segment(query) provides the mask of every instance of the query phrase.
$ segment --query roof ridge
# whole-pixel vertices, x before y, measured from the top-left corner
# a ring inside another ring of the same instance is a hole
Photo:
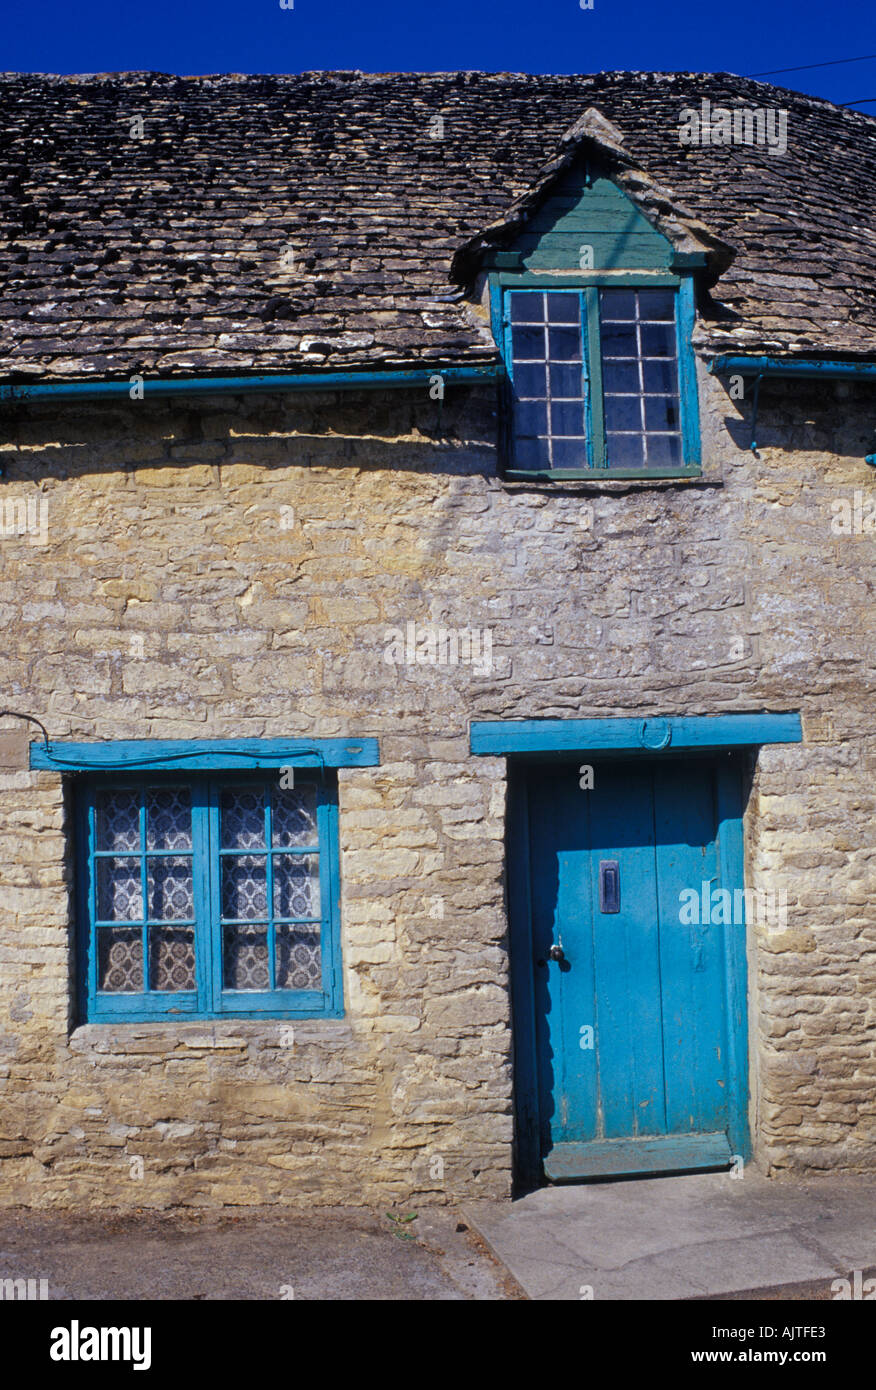
[[[183,74],[145,69],[118,70],[118,71],[64,74],[48,72],[0,72],[0,83],[71,85],[90,83],[126,85],[149,80],[152,84],[197,83],[234,86],[268,82],[288,86],[316,81],[346,85],[356,82],[373,85],[416,80],[426,87],[464,79],[475,79],[484,83],[532,85],[562,85],[578,83],[609,89],[638,80],[647,85],[690,83],[700,85],[716,83],[734,84],[740,88],[755,87],[774,93],[784,93],[796,103],[839,112],[870,122],[876,122],[876,115],[856,110],[822,97],[762,81],[750,76],[726,71],[698,72],[687,70],[663,70],[614,69],[588,73],[552,73],[540,74],[463,69],[437,72],[369,72],[359,69],[308,70],[298,73],[225,73]]]

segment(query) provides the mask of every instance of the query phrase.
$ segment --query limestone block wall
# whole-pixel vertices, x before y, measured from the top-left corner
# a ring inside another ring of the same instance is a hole
[[[832,502],[873,498],[871,403],[865,390],[772,385],[761,394],[758,458],[748,448],[747,405],[701,374],[705,477],[693,483],[511,484],[497,476],[495,398],[490,390],[449,389],[443,403],[416,392],[15,407],[0,419],[0,505],[28,498],[46,533],[0,538],[0,606],[5,636],[1,704],[38,716],[56,739],[377,736],[382,765],[339,772],[345,1018],[296,1023],[291,1045],[280,1021],[84,1025],[73,1004],[71,784],[54,773],[0,772],[0,1203],[124,1205],[417,1202],[509,1194],[512,1180],[512,1073],[504,885],[506,764],[468,755],[470,719],[802,709],[805,743],[762,750],[752,769],[746,832],[749,884],[789,894],[785,929],[749,927],[752,1129],[757,1159],[765,1168],[871,1168],[876,1160],[876,968],[873,531],[836,531]],[[411,625],[489,633],[489,661],[404,665],[385,660],[392,639]]]

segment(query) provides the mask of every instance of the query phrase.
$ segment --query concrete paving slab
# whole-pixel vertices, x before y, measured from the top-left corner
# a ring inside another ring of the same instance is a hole
[[[464,1214],[532,1299],[581,1299],[581,1287],[593,1289],[593,1298],[657,1300],[714,1297],[759,1287],[769,1290],[783,1285],[816,1286],[876,1263],[876,1182],[872,1177],[851,1175],[806,1178],[767,1178],[750,1166],[739,1179],[725,1173],[544,1187],[510,1204],[467,1203]]]
[[[580,1267],[549,1262],[544,1259],[515,1258],[515,1279],[530,1300],[545,1300],[576,1299],[581,1297],[580,1289],[584,1281]]]

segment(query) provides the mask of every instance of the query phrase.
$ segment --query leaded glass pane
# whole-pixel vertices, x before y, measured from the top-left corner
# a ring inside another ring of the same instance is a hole
[[[236,783],[219,786],[219,846],[210,841],[205,804],[203,846],[218,854],[223,988],[237,991],[322,990],[320,870],[317,788],[308,782],[287,790],[265,779],[259,785]],[[195,852],[192,786],[158,784],[144,788],[99,790],[95,795],[95,844],[99,851],[92,862],[97,921],[114,924],[95,927],[96,970],[101,994],[124,994],[197,992],[195,936],[195,872],[208,872],[208,861]],[[275,942],[272,975],[269,942]],[[265,843],[268,824],[272,843]],[[543,312],[544,295],[537,296]]]
[[[315,926],[308,927],[288,925],[278,925],[275,930],[275,975],[277,989],[302,989],[319,990],[322,986],[321,948],[319,928]]]
[[[306,784],[294,790],[281,789],[275,790],[272,810],[272,842],[274,847],[316,846],[318,842],[315,788]]]
[[[221,843],[223,848],[236,849],[263,848],[265,844],[264,794],[261,789],[228,788],[223,791],[221,799]]]
[[[267,884],[266,855],[231,855],[222,857],[221,866],[222,890],[222,916],[227,919],[251,920],[265,917],[267,913]]]
[[[191,858],[157,856],[147,859],[147,882],[148,916],[151,921],[169,921],[192,920],[194,916],[194,899]]]
[[[275,855],[273,862],[273,910],[275,918],[301,918],[320,917],[319,862],[317,855]]]
[[[193,990],[195,986],[195,963],[194,936],[191,928],[164,926],[149,927],[149,969],[151,989],[173,991]]]
[[[143,921],[142,891],[140,870],[141,862],[139,857],[103,857],[96,860],[97,890],[97,916],[100,921]]]
[[[140,805],[139,791],[108,790],[99,792],[96,799],[96,849],[107,851],[137,851],[140,847],[139,809]]]
[[[142,935],[139,929],[123,928],[99,928],[97,960],[98,989],[103,992],[122,993],[134,993],[143,991]]]
[[[192,850],[191,805],[191,793],[187,787],[151,788],[146,797],[147,823],[147,850]]]
[[[246,990],[267,990],[270,985],[268,962],[267,927],[263,924],[226,925],[223,930],[223,981],[225,989]]]

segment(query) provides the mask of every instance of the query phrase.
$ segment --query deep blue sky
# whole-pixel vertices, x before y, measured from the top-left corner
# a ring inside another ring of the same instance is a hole
[[[294,9],[284,10],[276,0],[8,0],[0,37],[0,70],[68,73],[149,70],[192,75],[222,72],[291,73],[319,69],[359,69],[370,72],[475,69],[491,71],[586,73],[609,69],[731,71],[745,74],[876,53],[876,24],[872,0],[729,0],[708,4],[700,0],[594,0],[594,10],[584,11],[576,0],[294,0]],[[876,59],[766,78],[843,104],[876,97]],[[860,108],[876,115],[876,99]]]

